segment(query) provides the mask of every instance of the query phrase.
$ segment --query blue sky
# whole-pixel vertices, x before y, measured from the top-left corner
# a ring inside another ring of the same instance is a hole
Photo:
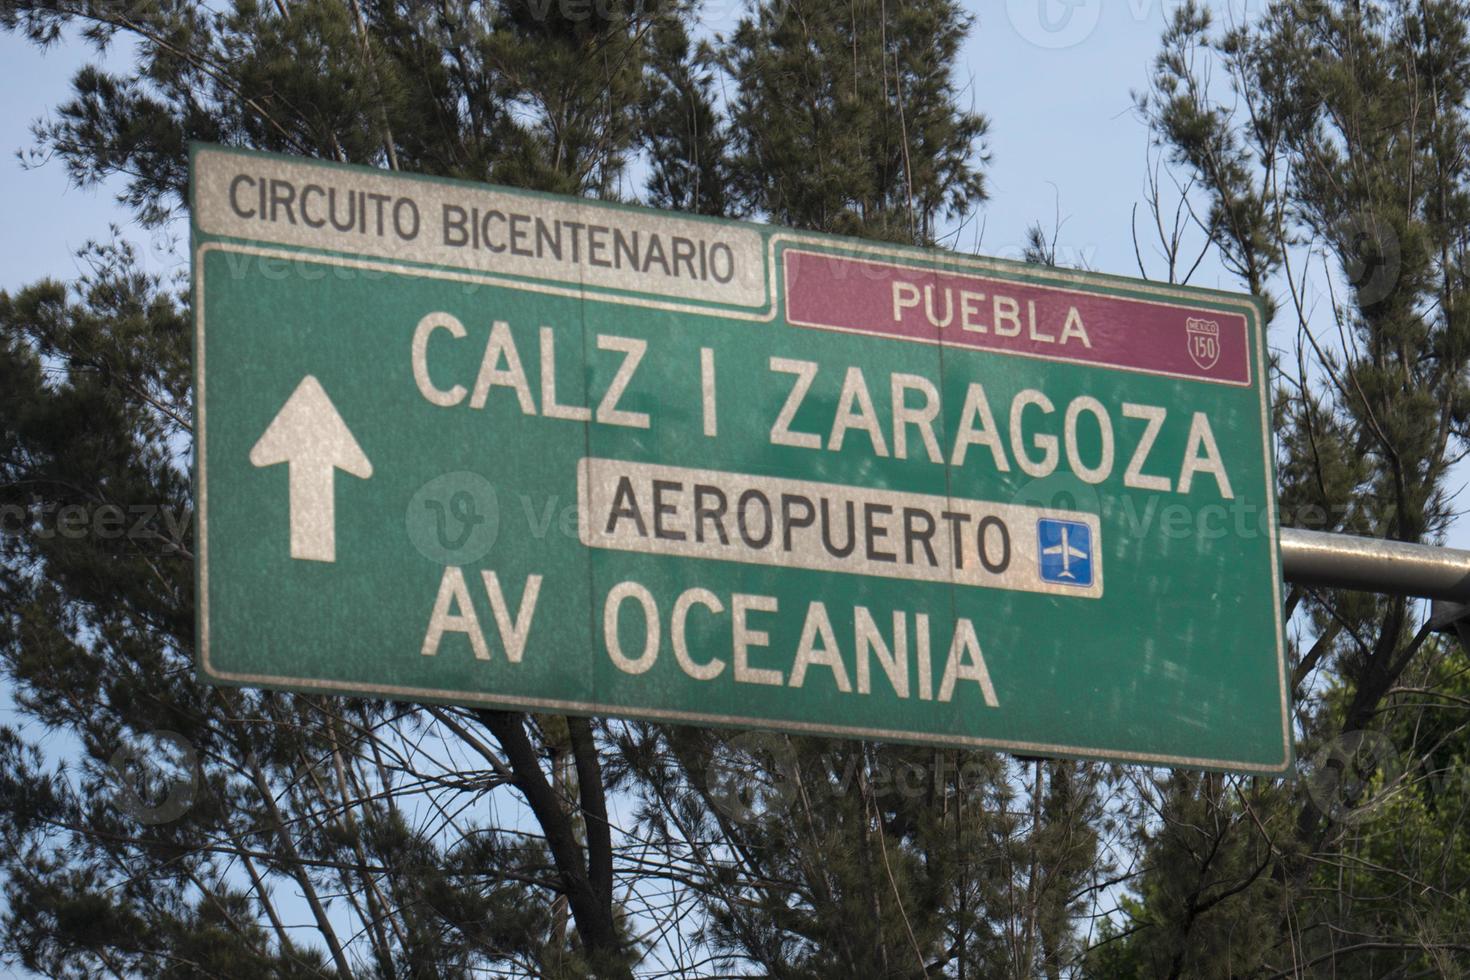
[[[1060,219],[1059,258],[1064,263],[1122,275],[1138,275],[1130,224],[1133,209],[1145,201],[1148,133],[1133,111],[1133,91],[1145,88],[1166,20],[1178,0],[971,0],[976,23],[955,71],[966,100],[990,118],[990,200],[963,230],[954,247],[996,256],[1018,258],[1028,226],[1039,221],[1049,232]],[[24,169],[13,152],[32,146],[29,125],[66,97],[72,73],[94,54],[83,46],[62,44],[44,52],[11,35],[0,35],[0,188],[0,207],[10,226],[0,241],[0,289],[12,289],[43,276],[72,277],[77,269],[74,251],[91,238],[107,238],[109,224],[119,224],[153,271],[176,272],[184,268],[183,229],[150,233],[136,227],[114,200],[115,187],[85,190],[71,187],[59,163]],[[707,23],[715,31],[732,24],[746,0],[706,0]],[[1264,0],[1215,0],[1211,5],[1221,18],[1253,15]],[[1208,260],[1192,281],[1197,285],[1234,289],[1237,284]],[[1470,521],[1451,530],[1450,543],[1470,548]],[[114,63],[125,64],[125,48],[110,52]],[[1149,273],[1161,275],[1162,265],[1154,261]],[[1459,472],[1451,490],[1466,482]],[[1145,240],[1144,259],[1154,258]]]
[[[1129,209],[1142,197],[1146,133],[1131,111],[1130,90],[1144,85],[1170,0],[1047,0],[1059,12],[1067,2],[1080,3],[1067,30],[1056,32],[1056,40],[1077,41],[1078,27],[1096,24],[1072,46],[1050,49],[1032,43],[1026,35],[1051,40],[1035,26],[1035,0],[989,0],[976,6],[976,24],[955,74],[969,100],[991,119],[990,201],[967,229],[958,247],[975,250],[974,233],[981,222],[985,231],[978,250],[993,255],[1016,256],[1028,225],[1040,219],[1049,229],[1060,206],[1064,254],[1103,271],[1136,275],[1129,229]],[[84,46],[64,44],[43,52],[9,34],[0,37],[0,203],[11,227],[0,246],[0,288],[10,289],[45,275],[70,276],[75,268],[72,252],[89,238],[106,235],[109,222],[120,224],[155,262],[172,264],[165,246],[131,224],[110,191],[71,188],[59,163],[23,170],[13,152],[32,146],[29,125],[66,97],[72,73],[92,55]],[[712,17],[723,20],[734,8],[736,0],[712,0]]]
[[[1120,275],[1138,275],[1129,217],[1146,197],[1147,131],[1133,111],[1132,91],[1145,87],[1166,19],[1178,0],[973,0],[976,23],[955,72],[967,100],[990,118],[991,164],[987,172],[991,197],[954,244],[960,250],[1018,258],[1028,226],[1039,221],[1049,230],[1060,219],[1060,261]],[[7,226],[0,238],[0,289],[12,290],[43,277],[73,278],[79,268],[73,253],[89,239],[108,237],[111,223],[120,226],[153,272],[176,272],[185,267],[184,249],[173,236],[138,229],[113,198],[118,186],[82,190],[71,186],[59,162],[25,170],[14,154],[33,145],[28,127],[67,97],[72,73],[96,55],[84,45],[64,44],[42,52],[23,39],[0,32],[0,208]],[[708,0],[714,30],[731,22],[744,0]],[[1207,263],[1193,281],[1198,285],[1237,289],[1215,264]],[[1450,543],[1470,548],[1470,522],[1462,522],[1451,532]],[[1251,11],[1261,0],[1228,0],[1236,15]],[[127,51],[113,51],[114,63],[126,64]],[[10,713],[0,691],[0,718]],[[1463,467],[1451,489],[1465,483]]]

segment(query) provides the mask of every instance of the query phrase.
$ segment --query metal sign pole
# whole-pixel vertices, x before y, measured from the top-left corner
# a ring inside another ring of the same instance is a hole
[[[1282,528],[1280,534],[1283,575],[1287,581],[1301,585],[1349,589],[1470,604],[1470,551],[1419,544],[1289,528]]]

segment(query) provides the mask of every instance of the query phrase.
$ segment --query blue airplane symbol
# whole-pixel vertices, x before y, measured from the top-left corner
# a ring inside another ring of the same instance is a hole
[[[1071,570],[1072,560],[1087,560],[1089,556],[1086,552],[1072,546],[1069,541],[1067,524],[1061,524],[1060,529],[1061,539],[1059,544],[1042,549],[1043,555],[1060,555],[1062,559],[1062,568],[1058,576],[1075,580],[1076,576]]]

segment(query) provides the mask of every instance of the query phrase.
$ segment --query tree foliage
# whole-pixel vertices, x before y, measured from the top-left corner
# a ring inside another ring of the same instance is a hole
[[[25,724],[0,730],[0,850],[5,956],[49,976],[575,976],[702,975],[714,969],[847,976],[887,961],[896,976],[1016,959],[982,929],[995,886],[981,843],[1015,848],[1014,827],[957,796],[957,776],[927,776],[923,799],[893,800],[851,784],[802,821],[735,821],[705,797],[707,759],[739,750],[711,733],[578,719],[207,687],[195,682],[191,513],[190,296],[175,283],[143,272],[130,248],[104,237],[75,283],[42,282],[0,297],[0,503],[9,522],[0,543],[0,668]],[[119,178],[123,202],[144,226],[166,226],[188,207],[187,144],[201,141],[716,214],[745,215],[897,239],[928,240],[938,216],[965,213],[982,200],[983,119],[958,105],[948,70],[969,22],[949,0],[863,10],[857,28],[826,34],[817,60],[796,58],[799,26],[849,24],[850,7],[822,0],[754,6],[730,40],[704,35],[689,4],[521,0],[419,4],[354,0],[242,1],[217,9],[179,2],[4,2],[0,25],[40,43],[129,44],[131,68],[84,67],[68,99],[35,127],[34,161],[57,160],[80,186]],[[812,154],[829,148],[792,116],[801,105],[829,122],[836,163],[819,177],[829,199],[808,203]],[[778,74],[795,65],[813,79],[858,58],[841,91],[790,91]],[[1091,798],[1063,791],[1071,766],[1054,768],[1047,806],[1080,827]],[[801,745],[803,772],[832,755],[838,768],[887,748]],[[1067,903],[1054,902],[1029,934],[1057,942]],[[996,760],[977,756],[987,768],[977,795],[1001,793]],[[796,62],[771,65],[763,50],[776,37]],[[747,758],[755,779],[784,771]],[[1012,884],[1025,876],[1008,856],[1000,865]],[[834,198],[832,188],[857,174],[862,184]]]
[[[1470,316],[1466,258],[1470,235],[1470,7],[1461,2],[1328,2],[1284,0],[1253,19],[1219,29],[1201,4],[1187,3],[1173,17],[1140,108],[1186,195],[1185,206],[1225,267],[1278,313],[1276,418],[1280,504],[1284,524],[1408,541],[1435,540],[1455,516],[1447,480],[1466,448]],[[1132,897],[1092,957],[1095,973],[1114,976],[1316,976],[1457,975],[1465,969],[1470,872],[1457,841],[1470,798],[1459,778],[1445,779],[1467,743],[1462,711],[1447,711],[1463,681],[1464,656],[1458,645],[1440,640],[1406,599],[1295,587],[1283,611],[1298,626],[1291,652],[1302,780],[1284,786],[1175,773],[1139,793],[1136,842],[1140,872]]]
[[[0,667],[19,721],[0,730],[1,950],[23,967],[50,976],[780,976],[1457,976],[1470,965],[1466,652],[1405,599],[1294,587],[1286,601],[1301,779],[1273,780],[1014,758],[991,754],[204,687],[194,681],[189,296],[104,235],[74,283],[36,283],[0,299]],[[187,207],[187,143],[200,140],[928,245],[985,199],[986,127],[951,73],[970,19],[952,0],[755,2],[726,37],[709,35],[691,3],[610,4],[580,0],[240,3],[216,10],[183,3],[0,2],[0,25],[47,45],[65,38],[133,45],[131,69],[83,68],[69,98],[36,128],[36,160],[55,158],[80,185],[120,178],[124,202],[143,225],[166,225]],[[1188,278],[1186,237],[1272,310],[1279,501],[1287,524],[1412,541],[1438,538],[1455,515],[1450,473],[1467,448],[1470,5],[1460,0],[1280,0],[1222,29],[1197,2],[1175,9],[1139,109],[1181,196],[1170,208],[1149,176],[1168,278]],[[1057,241],[1035,230],[1027,260],[1054,263]]]
[[[731,111],[737,189],[749,209],[792,227],[923,244],[933,242],[940,220],[964,215],[986,194],[983,176],[976,168],[976,147],[989,129],[984,116],[957,108],[960,96],[949,73],[970,20],[949,0],[920,0],[888,6],[883,0],[838,4],[823,0],[793,0],[758,7],[753,16],[740,21],[725,59],[736,90]]]

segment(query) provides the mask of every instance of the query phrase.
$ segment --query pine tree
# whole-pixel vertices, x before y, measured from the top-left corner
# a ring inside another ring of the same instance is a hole
[[[841,743],[802,745],[802,769],[847,788],[786,819],[740,823],[705,798],[705,757],[740,751],[713,733],[555,717],[198,686],[195,681],[190,492],[190,297],[179,285],[144,273],[128,247],[105,241],[88,252],[91,271],[74,283],[40,283],[0,298],[0,506],[19,520],[0,540],[0,668],[23,714],[46,727],[0,729],[0,873],[6,892],[2,949],[28,968],[50,975],[361,976],[630,976],[634,965],[698,974],[711,962],[687,937],[742,966],[787,975],[952,972],[968,977],[1015,958],[1004,945],[1026,913],[993,928],[987,917],[1047,854],[1021,850],[1003,763],[993,757]],[[123,37],[138,46],[135,71],[81,70],[71,97],[36,128],[38,157],[55,157],[81,186],[121,175],[124,202],[143,225],[164,225],[187,208],[187,143],[196,140],[603,198],[634,196],[635,160],[647,160],[647,202],[707,213],[751,213],[808,226],[927,243],[941,221],[981,201],[984,119],[958,108],[948,73],[968,20],[943,0],[862,10],[855,29],[827,38],[823,63],[792,61],[812,79],[842,62],[845,93],[791,89],[752,26],[730,41],[699,39],[690,7],[528,0],[487,3],[245,2],[217,11],[186,4],[1,3],[0,25],[48,45],[77,30],[98,45]],[[1080,833],[1091,805],[1061,766],[1048,768],[1047,820]],[[57,533],[69,511],[148,516],[116,533]],[[1031,902],[1037,946],[1059,949],[1066,901]],[[871,786],[871,775],[924,765],[910,797]],[[608,797],[617,792],[649,804],[635,828],[613,826]],[[810,22],[836,22],[853,10],[807,4]],[[752,15],[790,48],[773,6]],[[801,147],[838,161],[816,180]],[[817,129],[781,116],[805,101]],[[780,777],[780,768],[746,758],[747,773]],[[684,822],[648,846],[647,828]],[[852,174],[862,178],[850,193],[830,190]],[[737,95],[725,105],[720,72]]]
[[[699,936],[731,964],[754,963],[761,974],[782,977],[1058,975],[1078,955],[1071,920],[1098,867],[1094,822],[1100,819],[1095,768],[1065,763],[1017,764],[993,754],[641,725],[623,727],[617,741],[628,792],[640,796],[639,831],[687,864],[692,893],[708,917]],[[757,4],[722,49],[722,61],[736,87],[727,130],[732,207],[794,227],[918,244],[932,244],[942,220],[968,214],[984,197],[984,118],[961,107],[949,70],[970,21],[957,5],[944,0],[892,5],[805,0]]]
[[[1,500],[24,514],[22,532],[5,538],[0,652],[17,700],[29,714],[76,739],[75,759],[42,756],[19,732],[6,732],[4,847],[8,949],[30,968],[58,974],[198,972],[208,974],[460,975],[489,965],[547,976],[626,975],[637,954],[612,882],[612,845],[596,738],[588,722],[200,687],[192,681],[193,583],[189,537],[189,298],[139,271],[129,250],[109,245],[93,252],[95,272],[71,287],[44,282],[0,301],[4,364]],[[77,74],[74,96],[37,130],[39,152],[57,155],[79,184],[125,174],[124,201],[146,225],[178,215],[187,200],[187,143],[202,140],[575,193],[615,195],[637,143],[650,11],[558,5],[311,3],[242,4],[220,13],[183,5],[3,4],[0,23],[45,44],[76,28],[99,44],[123,34],[138,46],[139,71],[115,75],[91,66]],[[198,784],[182,817],[157,822],[118,806],[114,758],[158,749],[155,732],[176,732],[196,754]],[[115,536],[55,534],[54,515],[69,506],[154,514],[153,523]],[[514,787],[541,833],[497,824],[485,808],[455,815],[500,787]],[[304,896],[315,940],[299,941],[279,909],[282,888]],[[424,738],[450,747],[434,754],[419,749]]]
[[[1290,2],[1274,2],[1259,18],[1218,31],[1200,4],[1187,4],[1173,17],[1141,107],[1169,161],[1200,191],[1191,205],[1222,264],[1276,312],[1275,347],[1295,352],[1277,364],[1276,416],[1282,517],[1288,524],[1408,541],[1435,540],[1453,517],[1448,471],[1465,450],[1470,342],[1466,256],[1470,238],[1470,109],[1470,7],[1461,2]],[[1290,651],[1305,779],[1294,785],[1177,773],[1139,797],[1137,849],[1143,871],[1132,901],[1092,959],[1098,975],[1219,976],[1264,975],[1375,976],[1454,972],[1465,964],[1466,865],[1452,845],[1431,856],[1425,840],[1450,841],[1467,802],[1464,786],[1446,788],[1435,775],[1463,743],[1463,724],[1445,716],[1447,665],[1462,655],[1414,623],[1421,615],[1404,599],[1295,587],[1284,608],[1306,639]],[[1331,292],[1316,310],[1303,262],[1326,265]]]
[[[737,184],[746,208],[777,223],[803,229],[922,244],[933,243],[941,221],[967,214],[985,198],[983,139],[989,127],[985,117],[961,107],[950,70],[971,20],[953,0],[924,0],[888,5],[884,1],[783,0],[761,4],[735,29],[725,59],[736,88],[731,113]]]
[[[717,68],[715,52],[708,42],[692,43],[685,17],[669,16],[655,24],[641,110],[640,140],[649,155],[648,204],[662,208],[719,216],[735,216],[735,205],[731,197],[731,167],[728,125],[716,103],[715,87]]]

